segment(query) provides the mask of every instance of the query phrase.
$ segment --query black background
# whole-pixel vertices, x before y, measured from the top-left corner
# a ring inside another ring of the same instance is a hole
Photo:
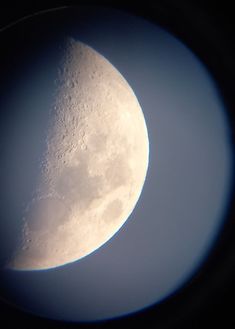
[[[38,328],[126,328],[132,329],[143,328],[176,329],[212,328],[217,327],[228,329],[235,327],[235,236],[233,190],[231,194],[230,206],[227,213],[228,219],[213,251],[208,260],[190,281],[179,291],[161,304],[130,316],[114,320],[89,324],[74,324],[51,321],[35,317],[17,310],[7,304],[0,301],[0,328],[15,328],[19,329]],[[169,31],[182,39],[202,60],[207,66],[217,82],[227,107],[232,133],[231,137],[233,142],[234,123],[235,79],[235,19],[231,1],[162,0],[150,2],[146,1],[135,3],[116,1],[91,1],[69,2],[70,6],[82,3],[97,4],[107,4],[117,8],[126,10],[132,13],[143,16],[161,25]],[[45,5],[38,3],[30,4],[21,1],[18,5],[8,2],[5,6],[0,4],[0,30],[6,26],[25,16],[47,9],[64,6],[64,2],[56,2]]]

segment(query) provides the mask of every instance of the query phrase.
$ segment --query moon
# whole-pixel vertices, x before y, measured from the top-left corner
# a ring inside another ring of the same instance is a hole
[[[23,226],[20,245],[9,264],[10,269],[23,270],[39,270],[52,268],[76,261],[88,255],[104,244],[120,229],[134,209],[142,190],[147,172],[149,152],[149,145],[147,129],[143,113],[135,94],[128,83],[114,66],[100,54],[89,46],[72,38],[68,38],[63,49],[62,60],[55,83],[55,90],[54,101],[51,108],[49,127],[47,131],[45,151],[41,163],[40,179],[35,189],[35,196],[28,204],[23,215]]]

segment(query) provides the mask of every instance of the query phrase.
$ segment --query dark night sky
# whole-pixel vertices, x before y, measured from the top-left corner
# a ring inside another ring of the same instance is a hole
[[[147,306],[170,294],[184,282],[198,266],[207,252],[221,224],[227,197],[226,190],[232,179],[230,172],[231,149],[223,112],[224,105],[206,72],[186,48],[162,31],[149,24],[136,24],[135,19],[123,20],[122,26],[118,25],[118,15],[110,17],[103,13],[90,28],[91,20],[80,21],[80,32],[72,36],[89,44],[111,61],[121,72],[133,88],[143,109],[149,131],[150,147],[150,165],[143,193],[133,215],[121,231],[105,246],[80,262],[43,273],[9,273],[2,276],[1,288],[4,296],[10,288],[12,297],[42,314],[47,314],[49,307],[56,317],[78,319],[107,315]],[[186,327],[193,328],[192,323],[198,323],[201,329],[202,317],[209,323],[214,322],[226,323],[225,328],[232,328],[233,320],[230,313],[231,306],[228,301],[230,278],[233,272],[231,234],[232,221],[228,221],[216,248],[204,266],[179,293],[159,306],[132,317],[107,323],[107,327],[129,324],[128,327],[154,322],[163,328],[178,328],[182,316]],[[231,62],[233,49],[229,9],[223,4],[211,7],[207,1],[196,18],[192,2],[182,2],[167,1],[169,7],[159,6],[160,10],[148,11],[148,6],[136,8],[139,12],[159,19],[160,23],[183,38],[206,63],[219,82],[229,114],[228,118],[233,119],[231,85],[234,69]],[[2,25],[26,13],[35,12],[35,8],[6,9],[1,12],[0,21]],[[22,322],[22,329],[34,319],[17,313]],[[23,59],[26,52],[20,51],[24,67],[28,67]],[[211,311],[223,308],[221,315]],[[38,326],[45,327],[45,322],[38,320]],[[11,80],[8,76],[6,85],[11,87]],[[77,315],[78,303],[82,316]],[[47,322],[47,327],[53,327],[53,323]],[[223,283],[227,274],[227,286]],[[83,299],[77,297],[83,291]],[[6,314],[4,304],[1,311]],[[10,323],[9,317],[5,315],[6,321]],[[166,315],[172,318],[164,321]],[[154,43],[157,38],[160,46]],[[4,79],[4,73],[1,78],[1,84]],[[185,29],[186,22],[190,28]]]

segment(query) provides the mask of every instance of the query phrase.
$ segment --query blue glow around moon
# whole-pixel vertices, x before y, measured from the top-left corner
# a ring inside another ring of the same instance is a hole
[[[116,11],[111,11],[99,8],[96,12],[95,18],[77,20],[79,23],[66,31],[73,37],[91,46],[109,60],[122,74],[133,89],[143,110],[148,130],[150,145],[149,169],[144,187],[139,202],[124,227],[105,245],[89,256],[75,263],[56,269],[40,272],[20,272],[8,271],[4,275],[5,285],[11,287],[5,297],[20,307],[36,314],[54,319],[60,319],[70,321],[94,321],[122,316],[142,309],[159,302],[168,297],[180,288],[195,272],[207,257],[222,227],[229,196],[232,173],[232,156],[229,125],[224,104],[215,83],[206,68],[192,52],[180,41],[162,29],[140,18]],[[31,98],[29,105],[39,102],[35,85],[24,87],[24,94],[35,95],[35,99]],[[71,13],[68,8],[64,13],[69,17]],[[89,17],[89,10],[83,9],[86,13],[85,17]],[[43,83],[43,76],[38,84]]]

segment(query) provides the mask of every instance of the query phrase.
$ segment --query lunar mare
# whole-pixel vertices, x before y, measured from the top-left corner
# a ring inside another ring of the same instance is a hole
[[[10,264],[11,268],[24,270],[45,269],[60,266],[77,260],[91,253],[110,239],[120,228],[128,218],[135,206],[142,190],[147,170],[149,147],[147,130],[142,110],[134,93],[128,83],[112,64],[97,52],[88,46],[72,39],[68,39],[66,45],[56,84],[55,100],[51,110],[51,119],[47,137],[47,146],[43,159],[41,169],[41,180],[37,189],[37,195],[28,205],[25,211],[21,247],[16,253]]]

